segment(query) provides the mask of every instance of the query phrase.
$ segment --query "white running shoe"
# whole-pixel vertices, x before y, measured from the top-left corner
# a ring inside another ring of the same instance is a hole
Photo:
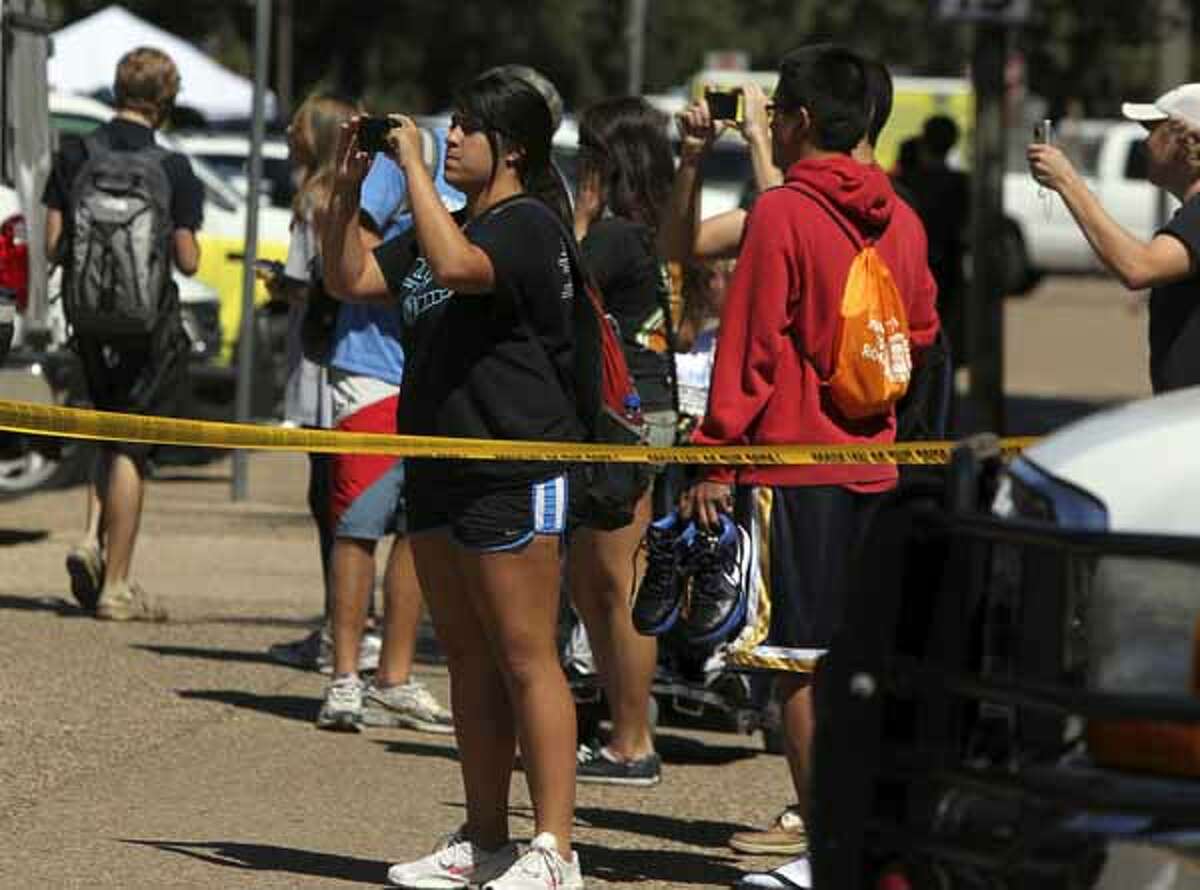
[[[388,687],[380,687],[371,682],[364,694],[363,725],[375,727],[404,727],[436,734],[452,734],[454,730],[452,715],[420,681],[411,680],[407,683]]]
[[[558,853],[556,837],[552,834],[545,832],[536,837],[520,857],[500,876],[484,885],[484,890],[580,890],[584,887],[578,854],[573,851],[570,861],[565,859]]]
[[[812,883],[811,867],[807,856],[803,856],[768,872],[745,874],[736,885],[737,890],[798,890],[810,890]]]
[[[364,684],[357,675],[348,675],[335,678],[327,687],[324,699],[316,721],[317,728],[348,732],[359,732],[362,717]]]
[[[455,890],[459,888],[476,887],[507,870],[517,858],[518,852],[515,844],[508,844],[498,850],[489,852],[465,838],[461,829],[441,841],[432,853],[412,862],[393,865],[388,872],[388,880],[391,885],[418,890]]]

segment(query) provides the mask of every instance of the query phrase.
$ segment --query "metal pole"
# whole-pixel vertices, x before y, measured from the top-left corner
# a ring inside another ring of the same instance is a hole
[[[256,0],[255,59],[252,134],[249,168],[243,277],[242,312],[239,342],[236,409],[237,421],[244,423],[250,421],[253,378],[254,352],[254,302],[255,280],[254,265],[257,258],[259,197],[262,168],[262,147],[265,130],[265,99],[271,17],[271,0]],[[233,456],[232,499],[237,502],[246,499],[248,492],[247,463],[245,451],[235,451]]]
[[[972,72],[976,109],[972,196],[973,216],[971,230],[973,273],[966,315],[970,373],[969,399],[976,424],[984,430],[1002,434],[1005,427],[1003,380],[1003,299],[1004,258],[1000,246],[1003,240],[1003,177],[1006,143],[1003,120],[1004,72],[1007,44],[1007,28],[1000,24],[980,23],[976,25]]]
[[[1159,57],[1159,92],[1164,92],[1190,80],[1191,27],[1192,12],[1187,0],[1160,0],[1158,14],[1158,34],[1161,50]],[[1159,188],[1157,206],[1157,227],[1164,225],[1170,216],[1170,206],[1167,192]]]
[[[294,27],[293,0],[279,0],[278,12],[276,24],[276,71],[275,84],[277,103],[277,116],[279,120],[290,120],[294,98],[294,82],[293,63]]]
[[[641,95],[644,79],[645,27],[647,8],[647,0],[628,0],[626,32],[626,40],[628,51],[628,67],[627,94],[632,96]]]

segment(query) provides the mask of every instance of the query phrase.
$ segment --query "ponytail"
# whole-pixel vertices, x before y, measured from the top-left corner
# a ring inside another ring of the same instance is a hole
[[[550,208],[570,231],[573,225],[573,209],[569,193],[563,175],[556,164],[551,160],[548,165],[539,171],[529,171],[525,185],[527,193],[539,199]]]

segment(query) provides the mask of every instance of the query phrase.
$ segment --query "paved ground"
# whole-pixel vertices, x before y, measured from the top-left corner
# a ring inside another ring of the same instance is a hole
[[[61,559],[80,528],[80,491],[51,492],[0,505],[0,655],[0,887],[239,888],[336,887],[381,884],[387,863],[423,853],[434,837],[462,819],[462,798],[453,743],[433,736],[380,729],[352,737],[321,733],[311,727],[323,684],[319,676],[274,665],[263,654],[268,644],[300,635],[320,609],[316,551],[302,496],[307,464],[298,456],[253,456],[250,502],[229,503],[229,461],[165,473],[151,484],[135,574],[166,601],[175,620],[163,626],[111,626],[84,618],[68,603]],[[725,887],[745,867],[772,863],[732,856],[723,844],[730,831],[759,823],[788,801],[783,761],[762,752],[758,737],[667,728],[659,742],[667,762],[665,782],[655,791],[580,788],[577,839],[590,887]],[[1008,389],[1021,398],[1021,421],[1043,428],[1103,401],[1142,395],[1145,387],[1145,310],[1100,279],[1053,280],[1029,299],[1008,304]],[[525,836],[531,823],[520,776],[514,786],[514,832]],[[423,663],[419,672],[444,696],[444,669]]]

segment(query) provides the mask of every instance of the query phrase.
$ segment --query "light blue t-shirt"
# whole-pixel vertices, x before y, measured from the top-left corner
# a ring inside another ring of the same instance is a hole
[[[338,314],[331,365],[343,370],[367,375],[399,385],[403,374],[404,356],[400,341],[400,320],[397,306],[344,304]],[[386,241],[401,235],[413,226],[413,220],[407,201],[407,184],[405,174],[386,154],[378,153],[360,191],[360,209],[370,216]],[[444,168],[446,129],[438,129],[433,132],[436,146],[435,186],[445,205],[453,212],[465,205],[465,196],[444,181]]]

